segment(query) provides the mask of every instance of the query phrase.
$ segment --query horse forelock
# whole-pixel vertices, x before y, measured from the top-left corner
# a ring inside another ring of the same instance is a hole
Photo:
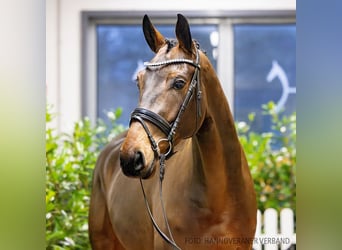
[[[178,43],[177,39],[173,39],[167,38],[166,37],[165,42],[167,45],[166,54],[170,52],[172,48],[174,48]],[[202,48],[201,47],[200,43],[197,40],[193,39],[193,41],[195,44],[196,48],[206,55],[207,55],[206,51]]]
[[[167,48],[166,53],[169,53],[172,48],[176,46],[178,42],[177,41],[176,39],[166,39],[165,41],[167,45]]]

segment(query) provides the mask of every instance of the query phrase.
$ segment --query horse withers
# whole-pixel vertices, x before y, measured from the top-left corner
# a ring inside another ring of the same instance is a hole
[[[89,232],[92,249],[126,249],[130,250],[175,249],[251,249],[256,225],[256,199],[252,180],[244,152],[239,142],[232,115],[222,88],[214,70],[206,55],[201,51],[198,43],[192,39],[189,25],[185,17],[179,14],[175,30],[176,39],[165,39],[145,14],[143,21],[143,29],[146,41],[155,55],[151,61],[145,64],[146,68],[138,73],[139,105],[132,113],[129,129],[115,139],[104,148],[99,157],[94,172],[89,218]]]

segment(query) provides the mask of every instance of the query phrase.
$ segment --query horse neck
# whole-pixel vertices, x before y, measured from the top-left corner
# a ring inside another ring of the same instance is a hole
[[[247,166],[243,152],[236,131],[233,118],[227,101],[218,79],[213,69],[210,65],[209,67],[202,67],[201,78],[205,85],[206,99],[208,106],[205,119],[201,127],[196,135],[193,139],[194,171],[194,176],[196,183],[203,186],[207,195],[206,203],[210,204],[216,204],[215,209],[224,209],[224,203],[227,199],[238,199],[239,191],[243,185],[241,186],[243,165]]]

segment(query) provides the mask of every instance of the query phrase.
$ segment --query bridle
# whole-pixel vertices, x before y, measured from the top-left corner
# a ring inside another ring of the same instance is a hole
[[[160,170],[159,181],[160,197],[164,220],[167,227],[170,238],[159,228],[153,217],[145,192],[141,177],[140,180],[141,186],[144,197],[147,210],[154,227],[162,238],[176,249],[180,249],[174,241],[165,212],[162,194],[162,183],[165,171],[165,160],[172,156],[174,153],[174,147],[173,142],[176,131],[182,115],[186,109],[190,101],[194,95],[194,91],[196,88],[196,124],[195,133],[197,129],[197,121],[201,116],[201,99],[202,93],[200,87],[199,70],[200,72],[200,58],[198,49],[195,45],[196,53],[196,58],[195,62],[188,59],[173,59],[154,63],[146,62],[143,64],[148,68],[153,68],[175,64],[188,64],[196,68],[195,69],[189,87],[174,121],[170,123],[163,117],[156,113],[144,108],[136,108],[131,115],[130,124],[135,120],[141,124],[147,135],[151,144],[151,147],[154,153],[154,160],[147,172],[147,177],[152,174],[155,160],[159,159]],[[150,122],[161,130],[167,137],[156,141],[153,137],[146,123],[146,121]],[[159,145],[162,142],[166,142],[170,145],[166,153],[161,153]]]
[[[170,123],[164,118],[158,114],[147,109],[138,107],[131,114],[130,124],[135,120],[139,122],[143,127],[148,137],[151,144],[152,149],[156,157],[160,156],[159,144],[162,142],[166,142],[170,145],[166,153],[164,153],[166,160],[174,154],[174,149],[173,144],[174,136],[178,127],[181,117],[188,105],[193,96],[194,90],[196,88],[196,104],[197,114],[196,119],[201,116],[201,99],[202,93],[200,89],[199,73],[200,67],[200,61],[199,52],[196,47],[196,62],[188,59],[173,59],[160,62],[153,63],[145,62],[144,65],[148,68],[152,68],[171,65],[174,64],[187,64],[192,65],[195,69],[187,92],[178,112],[174,121]],[[145,122],[146,121],[151,123],[160,129],[167,137],[159,140],[155,141]],[[196,125],[197,127],[197,120]]]

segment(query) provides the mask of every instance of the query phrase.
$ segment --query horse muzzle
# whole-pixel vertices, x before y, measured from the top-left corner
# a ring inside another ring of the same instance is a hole
[[[121,151],[120,154],[120,164],[122,171],[125,175],[129,177],[133,177],[145,179],[149,178],[152,174],[154,172],[155,160],[153,160],[148,166],[146,163],[145,157],[143,153],[140,151],[136,151],[129,154],[126,154]]]
[[[130,128],[124,141],[120,149],[120,164],[122,171],[126,176],[131,177],[141,178],[145,179],[151,176],[154,171],[155,167],[155,158],[153,150],[151,148],[149,140],[146,136],[145,132],[139,123],[132,123]]]

